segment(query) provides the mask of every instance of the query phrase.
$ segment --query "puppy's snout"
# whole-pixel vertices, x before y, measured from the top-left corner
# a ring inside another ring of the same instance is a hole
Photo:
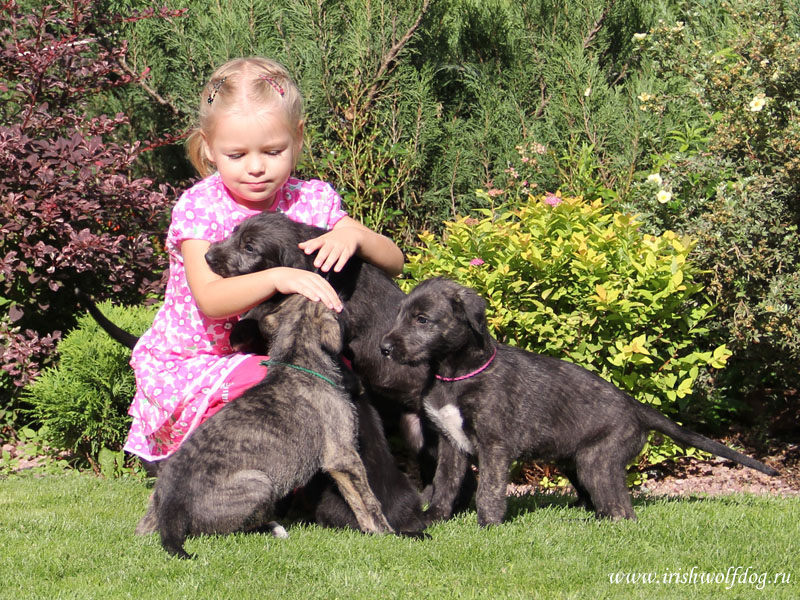
[[[205,253],[204,257],[207,263],[212,270],[216,272],[214,268],[218,268],[217,261],[217,257],[213,247]]]
[[[384,357],[390,357],[394,349],[394,346],[391,341],[384,338],[380,344],[380,348],[381,352]]]

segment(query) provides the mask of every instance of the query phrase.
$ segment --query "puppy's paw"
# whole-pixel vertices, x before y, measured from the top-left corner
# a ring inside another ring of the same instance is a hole
[[[396,531],[394,535],[401,537],[419,540],[426,540],[431,539],[431,535],[423,531]]]
[[[286,539],[290,537],[288,533],[283,526],[276,522],[271,522],[266,525],[271,535],[275,538],[282,539]]]

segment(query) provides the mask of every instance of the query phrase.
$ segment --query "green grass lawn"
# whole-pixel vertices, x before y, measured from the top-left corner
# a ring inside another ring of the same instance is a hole
[[[800,598],[800,498],[783,499],[742,496],[711,498],[636,500],[637,522],[598,522],[582,511],[565,507],[566,498],[541,496],[511,499],[506,524],[479,530],[474,510],[430,529],[431,539],[421,541],[296,525],[289,528],[290,538],[282,541],[258,534],[192,538],[185,547],[199,556],[194,562],[171,559],[162,551],[157,536],[135,537],[132,532],[152,490],[143,480],[104,480],[89,475],[70,474],[39,477],[27,476],[0,479],[0,599],[220,599],[403,598],[549,598]],[[659,579],[658,584],[631,580],[642,573]],[[701,581],[703,576],[720,577],[719,583]]]

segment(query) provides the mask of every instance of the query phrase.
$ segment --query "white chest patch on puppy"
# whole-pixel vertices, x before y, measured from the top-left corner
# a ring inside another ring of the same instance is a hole
[[[448,404],[438,409],[434,408],[428,404],[425,404],[425,410],[429,417],[441,430],[445,432],[458,449],[467,454],[472,454],[474,450],[463,429],[463,420],[460,411],[456,405]]]

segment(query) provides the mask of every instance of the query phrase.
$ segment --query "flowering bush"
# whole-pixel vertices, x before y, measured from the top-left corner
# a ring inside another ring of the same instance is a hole
[[[701,270],[700,278],[718,309],[711,330],[717,343],[724,343],[734,352],[724,385],[716,393],[740,398],[752,392],[765,397],[770,389],[791,390],[800,386],[800,376],[796,367],[800,358],[800,235],[797,228],[800,223],[800,75],[800,46],[796,25],[780,3],[761,1],[721,3],[716,21],[717,45],[710,44],[699,20],[680,27],[662,23],[637,41],[644,59],[663,75],[660,93],[649,96],[643,109],[656,113],[683,112],[686,122],[661,139],[624,206],[640,214],[650,231],[683,231],[698,240],[692,258]]]
[[[692,389],[701,372],[722,368],[730,354],[725,345],[705,350],[703,341],[712,307],[701,294],[702,286],[697,283],[698,270],[688,259],[696,242],[668,231],[659,236],[644,234],[633,217],[612,211],[600,201],[589,202],[579,198],[552,194],[527,198],[448,223],[441,238],[427,232],[420,235],[421,247],[408,258],[409,288],[430,276],[445,276],[477,290],[488,302],[488,322],[499,341],[577,363],[611,381],[641,401],[652,405],[677,418],[693,399]],[[683,452],[670,441],[647,446],[642,460],[653,463]]]
[[[14,1],[3,3],[0,45],[0,175],[0,300],[4,315],[0,322],[0,388],[11,394],[11,382],[21,387],[30,381],[51,350],[60,330],[74,323],[75,299],[72,290],[78,284],[87,292],[110,290],[132,301],[158,288],[165,263],[159,239],[172,193],[166,186],[155,186],[151,180],[132,176],[132,168],[139,154],[159,143],[117,143],[114,136],[129,123],[125,115],[87,117],[87,112],[100,94],[143,78],[125,69],[125,45],[115,45],[111,33],[119,19],[94,13],[90,0],[64,0],[24,14]]]

